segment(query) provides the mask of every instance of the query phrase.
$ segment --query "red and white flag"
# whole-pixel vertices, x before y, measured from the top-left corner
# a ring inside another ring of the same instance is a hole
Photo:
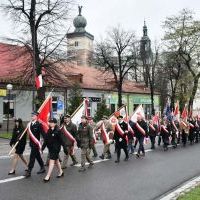
[[[30,127],[31,125],[31,121],[28,125],[28,130],[27,128],[29,136],[31,141],[37,146],[40,151],[41,151],[42,147],[41,143],[40,142],[33,134]]]
[[[71,116],[71,120],[74,124],[78,126],[81,122],[81,118],[84,114],[87,118],[88,116],[88,111],[89,101],[86,97],[86,99],[84,99],[80,106],[77,108]]]
[[[48,122],[51,116],[52,108],[52,97],[53,96],[49,95],[41,106],[39,110],[38,111],[39,115],[38,116],[38,121],[42,124],[43,128],[43,129],[45,132],[46,134],[49,128]]]
[[[140,116],[144,119],[145,119],[145,115],[144,110],[142,106],[143,105],[139,105],[135,110],[130,120],[131,120],[131,121],[136,123],[137,121],[137,117]]]
[[[35,81],[36,89],[38,89],[42,87],[43,87],[43,83],[42,74],[39,75],[35,77]]]
[[[110,140],[109,141],[109,136],[106,130],[104,122],[103,124],[102,122],[101,129],[100,128],[101,132],[102,139],[104,143],[105,144],[109,144]]]
[[[188,116],[188,114],[187,109],[185,104],[183,111],[181,115],[182,119],[187,120]]]

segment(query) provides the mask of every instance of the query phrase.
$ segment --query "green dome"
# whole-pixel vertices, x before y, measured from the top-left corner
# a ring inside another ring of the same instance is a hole
[[[75,32],[85,32],[85,28],[87,24],[87,20],[81,15],[81,11],[82,7],[79,7],[79,14],[73,21],[74,26],[75,28]]]

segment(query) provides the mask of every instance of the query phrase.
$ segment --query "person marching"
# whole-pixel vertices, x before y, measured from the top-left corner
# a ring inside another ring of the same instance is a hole
[[[162,138],[164,151],[167,151],[168,150],[168,146],[170,142],[170,140],[171,126],[168,120],[166,118],[166,121],[163,120],[162,124],[161,122],[160,134]]]
[[[103,141],[104,145],[103,151],[102,155],[99,156],[99,158],[104,159],[106,155],[107,155],[106,159],[110,159],[112,158],[110,150],[110,143],[111,143],[110,141],[106,141],[106,139],[110,140],[109,136],[113,136],[113,130],[112,125],[109,121],[107,116],[103,116],[101,120],[97,123],[96,129],[100,129],[102,141]],[[107,138],[103,136],[106,136],[105,133],[106,135],[107,133]],[[112,140],[112,137],[111,138]]]
[[[86,160],[86,158],[89,163],[89,168],[93,166],[94,164],[90,157],[89,152],[89,148],[91,147],[93,140],[93,132],[92,128],[88,123],[87,117],[84,114],[81,118],[81,123],[79,125],[77,137],[77,145],[80,149],[81,147],[81,166],[79,170],[79,172],[82,172],[86,170],[85,166]]]
[[[40,166],[40,170],[36,173],[39,174],[41,174],[45,172],[44,162],[43,161],[41,157],[40,150],[40,146],[39,148],[40,142],[39,143],[41,134],[42,135],[44,139],[44,135],[45,137],[44,131],[41,124],[37,119],[39,113],[37,112],[32,112],[32,116],[31,118],[29,134],[30,136],[30,145],[31,149],[29,162],[28,167],[28,169],[25,175],[26,179],[27,178],[31,176],[31,172],[33,168],[35,163],[35,159],[37,160]]]
[[[145,156],[144,143],[144,139],[147,134],[148,130],[147,129],[147,123],[146,123],[141,115],[138,115],[137,117],[137,121],[136,123],[130,122],[130,125],[134,131],[136,139],[138,140],[139,144],[139,146],[137,154],[136,155],[138,159],[141,155],[144,156]],[[143,152],[142,153],[142,154],[139,153]]]
[[[59,127],[57,125],[57,120],[54,118],[49,120],[49,128],[46,135],[45,136],[44,142],[42,148],[43,151],[47,145],[49,152],[49,166],[48,171],[46,177],[43,179],[45,183],[46,182],[50,181],[50,179],[54,166],[55,165],[56,165],[58,169],[58,173],[57,178],[60,178],[64,176],[64,173],[61,167],[61,165],[59,159],[59,153],[61,149],[61,145],[63,145],[63,141],[61,136],[62,134]]]
[[[28,169],[28,164],[26,160],[23,155],[24,149],[25,151],[26,141],[26,135],[25,133],[17,145],[15,149],[16,150],[12,160],[12,167],[8,174],[8,175],[12,175],[15,174],[15,170],[16,170],[17,163],[19,159],[20,158],[25,165],[26,167],[25,171],[26,170]],[[15,125],[13,130],[12,137],[10,143],[11,148],[17,142],[24,130],[24,128],[23,124],[22,119],[19,118],[15,120]]]
[[[188,138],[190,142],[190,145],[193,145],[194,144],[195,134],[195,122],[193,118],[191,116],[188,121],[189,123],[189,134]]]
[[[181,118],[180,125],[181,136],[183,147],[185,147],[187,143],[187,139],[189,131],[189,125],[186,120],[182,119]]]
[[[92,117],[88,117],[88,122],[91,127],[92,127],[93,133],[93,140],[92,145],[90,151],[92,150],[93,152],[93,156],[95,159],[98,155],[96,148],[96,140],[95,129],[96,125],[95,122],[94,122]]]
[[[67,164],[69,156],[70,156],[72,160],[72,164],[69,166],[73,166],[77,164],[78,164],[77,158],[76,157],[74,153],[74,146],[76,141],[77,133],[77,128],[75,124],[71,122],[71,116],[68,114],[67,113],[64,117],[64,120],[61,126],[65,126],[65,127],[68,132],[68,134],[65,134],[65,132],[61,127],[61,136],[63,140],[64,144],[63,148],[64,150],[64,156],[62,164],[62,169],[63,169],[67,168]]]
[[[149,133],[148,134],[150,138],[151,144],[151,149],[155,149],[155,139],[157,135],[158,131],[158,127],[155,123],[154,125],[152,120],[150,120],[149,123]]]
[[[171,143],[174,149],[177,148],[177,139],[178,131],[179,131],[176,125],[174,120],[172,118],[170,122],[169,121],[171,128],[171,136],[172,138]]]
[[[115,163],[119,163],[120,161],[121,149],[123,149],[126,157],[125,157],[124,161],[128,161],[129,157],[127,148],[127,144],[128,136],[127,138],[128,130],[128,124],[124,122],[123,117],[124,116],[119,115],[118,118],[118,124],[116,124],[115,129],[114,135],[113,139],[114,139],[116,143],[117,159],[115,162]]]

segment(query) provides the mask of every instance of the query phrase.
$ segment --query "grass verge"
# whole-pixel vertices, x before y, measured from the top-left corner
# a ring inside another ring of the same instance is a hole
[[[200,200],[200,185],[199,185],[190,191],[184,194],[177,198],[179,199],[176,200]]]

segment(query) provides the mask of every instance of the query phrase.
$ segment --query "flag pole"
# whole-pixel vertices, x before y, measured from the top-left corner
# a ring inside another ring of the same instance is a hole
[[[28,124],[26,128],[27,129],[25,129],[18,140],[15,144],[10,151],[8,155],[10,156],[18,144],[19,142],[25,134],[27,132],[28,126]],[[54,89],[54,87],[50,93],[49,93],[47,97],[38,110],[39,114],[42,108],[43,108],[48,99],[51,95]]]
[[[118,111],[116,111],[109,116],[109,120],[113,115],[114,117],[114,113],[121,110],[123,107],[126,107],[126,105],[125,105],[121,106],[121,107],[116,110]]]

